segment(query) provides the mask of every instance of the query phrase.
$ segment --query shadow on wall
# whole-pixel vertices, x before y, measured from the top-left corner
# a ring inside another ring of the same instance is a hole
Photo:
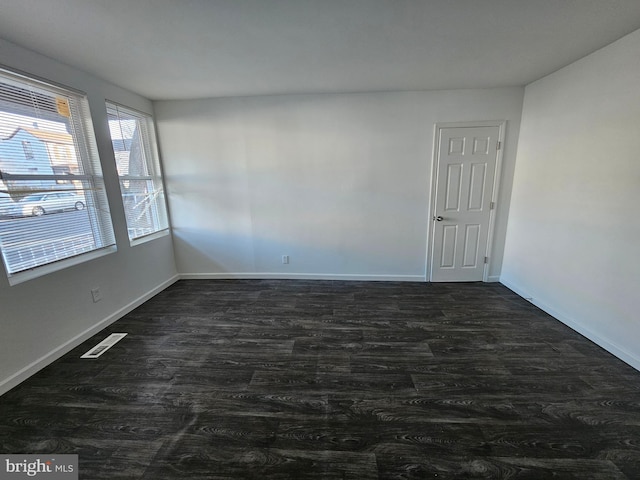
[[[292,178],[287,170],[273,166],[247,178],[242,171],[206,172],[198,176],[184,175],[169,176],[171,213],[178,270],[183,273],[273,273],[363,275],[424,275],[426,257],[427,198],[416,198],[412,188],[399,193],[397,184],[374,179],[360,179],[329,181],[337,176],[333,172],[328,179],[306,173]],[[291,255],[290,265],[281,265],[281,255]],[[378,172],[377,177],[387,178]]]
[[[179,272],[186,275],[231,274],[321,275],[332,275],[409,276],[422,277],[424,273],[424,262],[408,273],[406,268],[393,265],[393,260],[379,255],[372,255],[370,251],[376,249],[372,246],[365,248],[348,247],[344,245],[330,248],[314,245],[283,242],[276,238],[254,237],[231,234],[213,230],[176,228],[173,232]],[[289,264],[283,264],[282,258],[283,254],[289,256]]]

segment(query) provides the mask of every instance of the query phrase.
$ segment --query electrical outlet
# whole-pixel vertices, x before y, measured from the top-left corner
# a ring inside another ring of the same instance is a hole
[[[282,264],[289,264],[289,255],[282,255]]]
[[[91,290],[91,294],[93,299],[94,304],[95,303],[99,302],[102,298],[102,296],[101,292],[99,288],[95,288]]]

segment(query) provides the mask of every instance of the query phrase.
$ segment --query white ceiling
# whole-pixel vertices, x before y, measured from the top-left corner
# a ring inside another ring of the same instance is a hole
[[[239,95],[479,88],[524,85],[554,71],[640,28],[640,0],[0,0],[0,37],[62,61],[152,99],[196,98]]]

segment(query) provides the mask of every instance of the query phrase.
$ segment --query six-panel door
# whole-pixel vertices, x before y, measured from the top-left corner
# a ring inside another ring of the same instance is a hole
[[[436,177],[436,196],[434,213],[433,246],[431,264],[431,281],[482,281],[483,277],[489,230],[491,205],[497,157],[499,127],[467,127],[443,128],[439,130],[439,142]]]

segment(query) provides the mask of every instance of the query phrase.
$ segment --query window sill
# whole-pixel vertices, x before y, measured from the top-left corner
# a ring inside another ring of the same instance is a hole
[[[108,255],[117,251],[116,245],[107,247],[58,261],[8,276],[8,283],[12,286],[50,274],[100,257]]]
[[[130,240],[130,246],[133,247],[137,245],[143,244],[169,235],[169,229],[165,229],[157,232]]]

